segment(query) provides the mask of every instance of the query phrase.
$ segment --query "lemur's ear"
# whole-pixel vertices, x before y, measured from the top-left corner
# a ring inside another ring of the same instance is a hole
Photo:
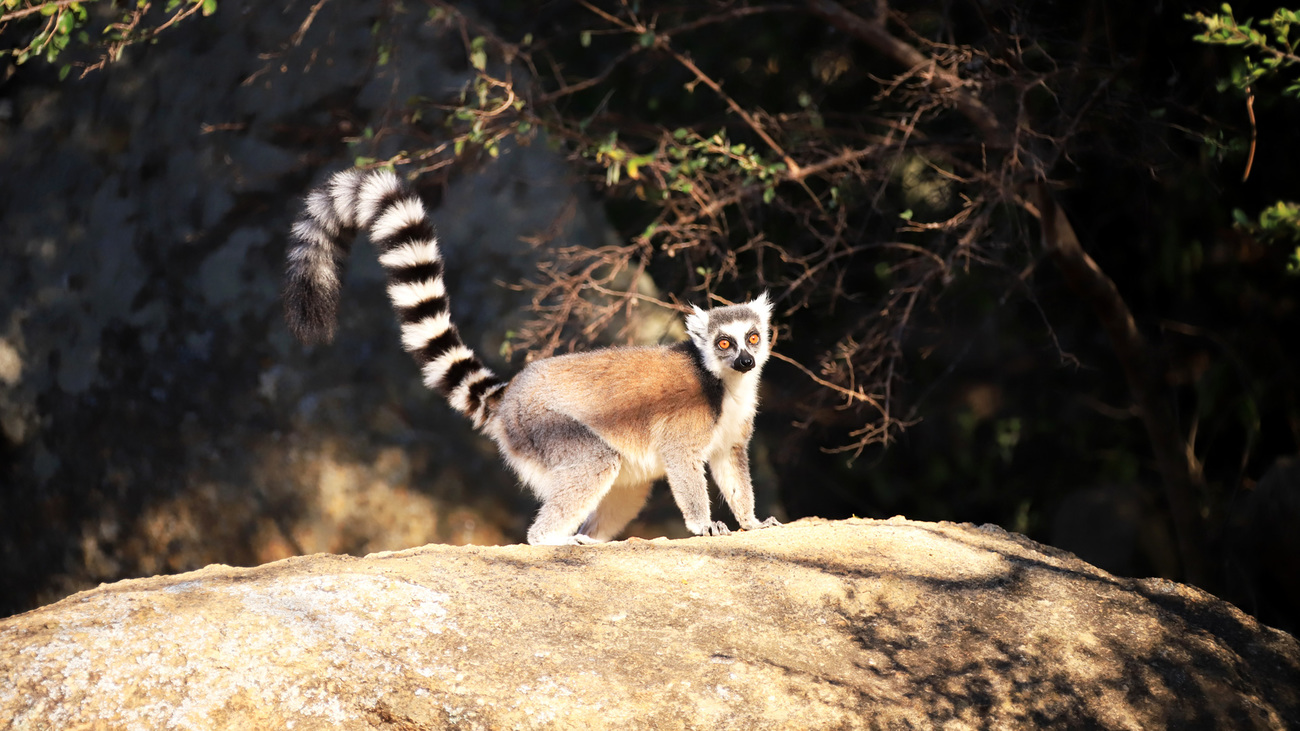
[[[773,305],[770,301],[768,292],[765,290],[752,300],[750,304],[756,310],[760,312],[766,322],[770,319]]]
[[[708,333],[708,312],[696,306],[692,305],[692,313],[687,316],[685,323],[688,334],[695,339],[703,340],[707,339]]]

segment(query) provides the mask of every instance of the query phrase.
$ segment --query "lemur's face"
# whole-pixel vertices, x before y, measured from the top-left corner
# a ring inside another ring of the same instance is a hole
[[[769,354],[768,320],[770,315],[770,306],[764,294],[751,302],[720,308],[707,312],[697,309],[687,320],[688,332],[703,358],[706,368],[717,377],[744,374],[762,367]]]
[[[765,327],[760,330],[761,322],[737,322],[734,326],[719,327],[712,340],[714,355],[720,366],[745,374],[756,366],[758,357],[766,358],[765,345],[766,338]]]

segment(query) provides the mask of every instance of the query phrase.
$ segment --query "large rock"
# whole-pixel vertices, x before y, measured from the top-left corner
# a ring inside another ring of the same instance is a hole
[[[0,623],[0,719],[17,728],[844,728],[899,727],[1277,728],[1300,725],[1300,644],[1204,592],[1162,580],[1126,580],[999,529],[893,520],[800,523],[731,537],[621,542],[593,547],[428,547],[356,558],[320,554],[247,569],[215,565],[192,573],[109,584]]]

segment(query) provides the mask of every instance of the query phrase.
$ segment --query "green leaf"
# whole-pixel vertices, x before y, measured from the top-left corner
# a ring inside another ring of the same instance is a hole
[[[626,163],[627,173],[629,178],[635,179],[639,179],[639,168],[654,161],[654,154],[648,154],[631,158]]]
[[[913,218],[914,213],[911,209],[907,209],[899,214],[899,218],[904,220],[909,221]]]
[[[484,71],[486,68],[487,57],[486,50],[486,39],[482,36],[477,36],[471,40],[470,49],[470,61],[472,66],[479,71]]]
[[[580,34],[580,44],[583,48],[587,48],[591,45],[592,35],[591,31],[582,31]]]
[[[202,0],[203,9],[202,13],[205,17],[214,14],[217,8],[217,4],[216,0]]]

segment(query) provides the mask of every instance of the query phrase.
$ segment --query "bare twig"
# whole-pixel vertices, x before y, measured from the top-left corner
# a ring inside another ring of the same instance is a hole
[[[789,172],[790,179],[801,180],[800,167],[781,146],[770,136],[759,122],[746,110],[722,90],[721,85],[705,73],[689,58],[683,54],[673,49],[667,49],[673,58],[693,73],[699,81],[703,83],[715,92],[727,105],[730,109],[744,120],[747,126],[767,144],[786,164]]]
[[[802,364],[789,357],[777,352],[772,352],[771,356],[796,367],[799,370],[820,386],[827,388],[846,397],[849,402],[860,401],[874,407],[883,417],[888,415],[878,399],[868,394],[860,387],[853,389],[848,389],[819,377]]]
[[[935,91],[948,93],[955,107],[977,127],[991,146],[1005,145],[1003,128],[997,117],[979,98],[965,90],[965,83],[958,76],[938,66],[934,60],[888,32],[883,16],[868,20],[851,12],[832,0],[805,0],[810,11],[831,23],[842,31],[863,41],[913,74],[918,74],[925,68],[929,76],[928,83]]]
[[[318,0],[310,9],[307,16],[293,35],[290,40],[290,45],[295,47],[300,45],[305,35],[313,23],[320,10],[328,0]]]
[[[1253,88],[1247,84],[1246,91],[1246,107],[1248,114],[1251,132],[1248,156],[1243,174],[1242,181],[1245,182],[1249,178],[1256,150],[1257,136],[1257,126],[1253,107],[1254,101],[1254,95]]]

